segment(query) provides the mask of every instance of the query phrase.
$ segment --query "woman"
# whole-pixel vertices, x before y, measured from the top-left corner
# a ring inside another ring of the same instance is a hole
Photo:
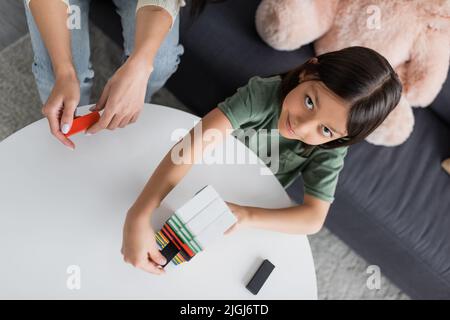
[[[174,0],[112,0],[120,16],[123,30],[125,62],[114,74],[105,86],[102,93],[93,110],[105,109],[99,121],[86,132],[92,134],[104,129],[122,128],[136,121],[145,101],[149,101],[152,95],[164,85],[166,81],[176,70],[184,50],[179,41],[179,20],[178,15],[180,7],[184,5],[184,1]],[[90,53],[88,23],[88,16],[90,0],[25,0],[26,15],[34,53],[34,62],[32,67],[43,106],[42,111],[48,120],[51,132],[58,140],[71,149],[75,149],[75,144],[63,135],[70,130],[77,106],[89,104],[94,73],[90,63]]]

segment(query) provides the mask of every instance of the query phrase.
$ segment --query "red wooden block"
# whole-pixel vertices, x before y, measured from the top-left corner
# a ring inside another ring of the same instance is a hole
[[[90,113],[83,116],[79,116],[74,118],[72,126],[70,130],[66,135],[64,136],[69,137],[82,131],[86,130],[94,124],[100,119],[100,115],[98,111],[97,111]]]

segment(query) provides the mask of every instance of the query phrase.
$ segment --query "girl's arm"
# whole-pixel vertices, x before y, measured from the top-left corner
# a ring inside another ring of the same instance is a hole
[[[154,208],[158,207],[160,203],[166,196],[190,170],[194,161],[198,161],[201,154],[195,152],[196,148],[198,150],[207,148],[211,149],[215,143],[216,145],[221,141],[204,141],[203,137],[206,131],[211,129],[220,131],[225,140],[227,130],[232,130],[232,126],[227,117],[216,107],[204,117],[195,127],[202,127],[201,135],[194,136],[194,128],[181,140],[176,144],[182,144],[190,147],[183,150],[188,152],[182,156],[190,159],[189,163],[175,164],[172,160],[172,151],[176,146],[172,147],[160,163],[152,175],[141,193],[137,199],[133,207],[139,207],[141,214],[150,216]]]
[[[240,206],[232,203],[228,203],[231,209],[238,217],[238,222],[227,231],[227,234],[232,232],[240,226],[245,226],[271,230],[285,233],[296,234],[313,234],[318,232],[322,227],[329,209],[330,203],[305,193],[304,198],[304,204],[292,207],[277,209],[268,209],[256,207]]]
[[[124,227],[123,235],[122,252],[125,261],[139,268],[152,273],[159,274],[163,273],[163,270],[159,269],[157,264],[164,264],[164,259],[157,248],[154,233],[149,223],[152,213],[166,196],[188,172],[195,161],[200,160],[201,154],[194,152],[200,148],[213,148],[213,145],[217,145],[219,141],[206,142],[203,138],[204,133],[210,129],[220,130],[224,139],[228,133],[227,129],[232,129],[232,126],[227,117],[217,108],[210,112],[180,141],[168,152],[151,176],[149,180],[133,205],[128,211]],[[176,164],[172,160],[172,150],[179,144],[183,144],[186,152],[183,156],[192,160],[187,163]],[[201,134],[193,135],[201,127]]]

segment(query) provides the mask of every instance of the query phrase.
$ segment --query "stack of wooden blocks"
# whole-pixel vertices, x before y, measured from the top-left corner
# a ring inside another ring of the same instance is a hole
[[[168,263],[172,261],[176,266],[191,259],[197,254],[202,251],[218,238],[222,236],[225,231],[234,224],[237,220],[235,216],[213,187],[208,185],[195,194],[195,196],[180,208],[176,210],[172,216],[166,221],[162,228],[156,235],[156,239],[159,246]]]

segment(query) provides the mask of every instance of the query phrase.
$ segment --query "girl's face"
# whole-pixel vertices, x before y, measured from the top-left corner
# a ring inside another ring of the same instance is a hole
[[[348,134],[346,129],[349,110],[344,101],[332,93],[321,81],[313,80],[301,83],[287,95],[283,102],[280,117],[278,123],[278,128],[281,135],[289,139],[296,139],[310,145],[319,145],[340,138],[344,137]]]

